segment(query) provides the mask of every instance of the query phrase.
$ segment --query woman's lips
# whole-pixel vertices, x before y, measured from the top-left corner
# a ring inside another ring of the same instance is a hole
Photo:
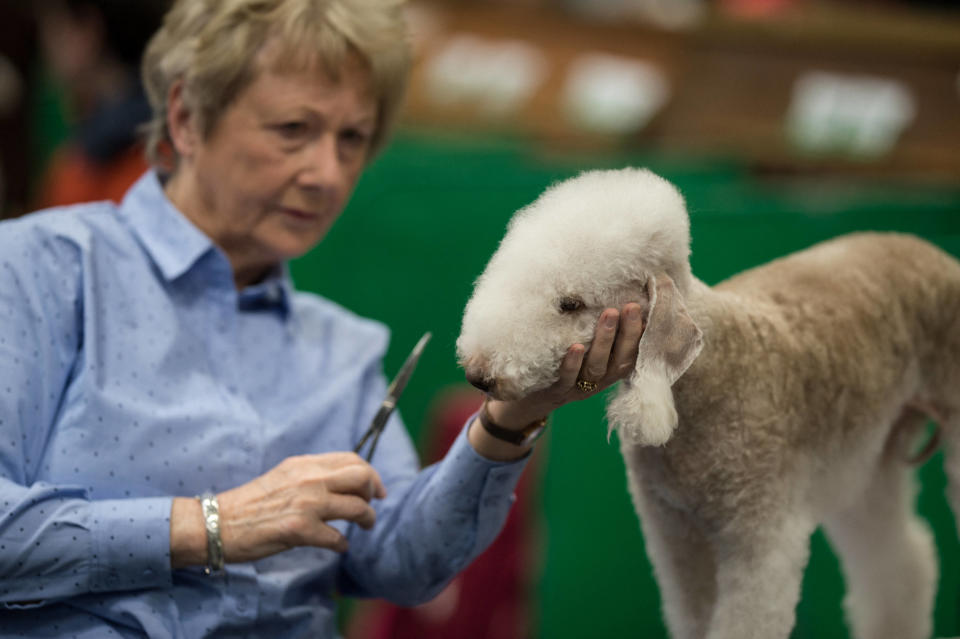
[[[320,214],[317,212],[313,212],[295,208],[287,207],[280,207],[280,211],[285,214],[296,219],[304,221],[315,221],[320,218]]]

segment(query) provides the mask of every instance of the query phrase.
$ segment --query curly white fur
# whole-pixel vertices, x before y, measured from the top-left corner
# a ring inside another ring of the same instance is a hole
[[[638,369],[631,377],[629,385],[644,389],[642,393],[627,392],[626,387],[620,389],[609,403],[607,409],[609,427],[608,436],[616,429],[622,441],[631,445],[644,446],[663,446],[670,438],[679,422],[667,376],[659,368],[658,363]]]
[[[843,561],[849,592],[846,603],[854,634],[862,639],[925,639],[929,636],[937,569],[931,535],[912,511],[913,487],[899,444],[926,421],[921,405],[940,418],[954,509],[960,509],[960,263],[918,238],[893,234],[859,234],[833,240],[744,273],[711,288],[692,276],[689,265],[689,223],[682,197],[668,182],[644,169],[588,172],[553,187],[515,216],[503,241],[479,280],[465,313],[457,352],[470,380],[481,380],[494,397],[517,398],[554,383],[562,354],[573,343],[589,343],[601,309],[636,302],[645,308],[646,322],[635,371],[608,406],[608,422],[618,430],[632,495],[663,596],[664,613],[673,637],[707,639],[786,638],[792,626],[811,532],[822,523]],[[578,311],[564,300],[581,303]]]
[[[681,196],[670,183],[646,170],[630,169],[630,176],[644,195],[644,219],[628,215],[635,205],[634,194],[617,192],[623,176],[599,171],[582,174],[579,184],[560,183],[545,192],[536,202],[518,212],[510,222],[508,233],[477,282],[475,292],[466,307],[461,335],[456,346],[467,372],[479,370],[500,381],[499,396],[514,398],[548,386],[556,380],[557,366],[570,344],[590,342],[599,310],[610,300],[629,300],[645,285],[655,265],[662,265],[682,289],[689,283],[689,229]],[[556,311],[561,298],[575,296],[586,304],[582,312],[566,315]],[[633,252],[622,250],[627,245],[657,247],[640,261]],[[578,242],[585,227],[592,230],[591,242]],[[603,196],[607,204],[599,210],[594,203]],[[596,256],[605,256],[599,265]]]

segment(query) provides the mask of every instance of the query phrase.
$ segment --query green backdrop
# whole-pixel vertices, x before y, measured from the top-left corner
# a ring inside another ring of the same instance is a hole
[[[506,141],[444,140],[406,133],[370,167],[343,217],[317,249],[292,265],[298,287],[319,293],[392,327],[393,341],[384,366],[391,377],[425,329],[435,334],[401,403],[410,433],[418,439],[431,398],[443,387],[463,382],[453,351],[462,311],[475,279],[496,247],[513,212],[536,198],[547,185],[584,169],[630,165],[648,166],[677,184],[686,197],[691,215],[694,273],[710,284],[739,271],[837,234],[864,229],[909,231],[927,238],[956,255],[960,255],[960,187],[914,187],[823,179],[759,181],[734,162],[644,156],[547,157]],[[539,637],[550,639],[596,637],[665,637],[658,594],[629,497],[616,443],[607,442],[601,397],[558,410],[547,442],[540,445],[542,527],[538,544],[543,553],[537,589]],[[922,487],[917,506],[933,525],[942,562],[936,614],[936,636],[960,636],[960,547],[954,522],[943,495],[945,481],[940,454],[920,471]],[[815,534],[793,638],[847,637],[841,609],[843,584],[838,565],[821,533]]]

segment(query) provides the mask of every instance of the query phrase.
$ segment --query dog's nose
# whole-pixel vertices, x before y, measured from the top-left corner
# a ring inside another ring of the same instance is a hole
[[[494,387],[494,381],[480,374],[472,372],[468,372],[466,375],[468,382],[475,387],[484,392],[488,392]]]

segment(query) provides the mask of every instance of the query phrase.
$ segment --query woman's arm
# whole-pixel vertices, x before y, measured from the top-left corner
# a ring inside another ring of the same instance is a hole
[[[169,498],[91,501],[79,465],[76,470],[76,481],[57,485],[39,481],[45,462],[47,442],[65,402],[64,397],[84,342],[82,253],[77,244],[29,219],[4,223],[0,235],[0,605],[13,606],[27,602],[35,604],[85,593],[155,586],[169,582]],[[56,221],[59,227],[73,226],[66,216]]]
[[[422,471],[411,483],[403,485],[378,507],[378,523],[370,530],[353,530],[350,536],[351,550],[345,557],[342,587],[343,593],[384,597],[402,605],[413,605],[430,599],[496,539],[513,501],[513,493],[531,446],[517,446],[492,437],[474,420],[460,436],[442,461]],[[612,308],[605,311],[600,322],[590,352],[574,344],[563,361],[558,382],[550,388],[515,402],[488,401],[491,418],[504,428],[521,428],[567,402],[584,399],[632,372],[643,327],[639,308],[632,304],[625,307],[622,314]],[[598,387],[587,394],[576,387],[578,376],[598,383]],[[377,449],[389,451],[399,448],[398,431],[392,431],[393,437]],[[387,477],[392,460],[388,453],[379,463],[385,465]]]

